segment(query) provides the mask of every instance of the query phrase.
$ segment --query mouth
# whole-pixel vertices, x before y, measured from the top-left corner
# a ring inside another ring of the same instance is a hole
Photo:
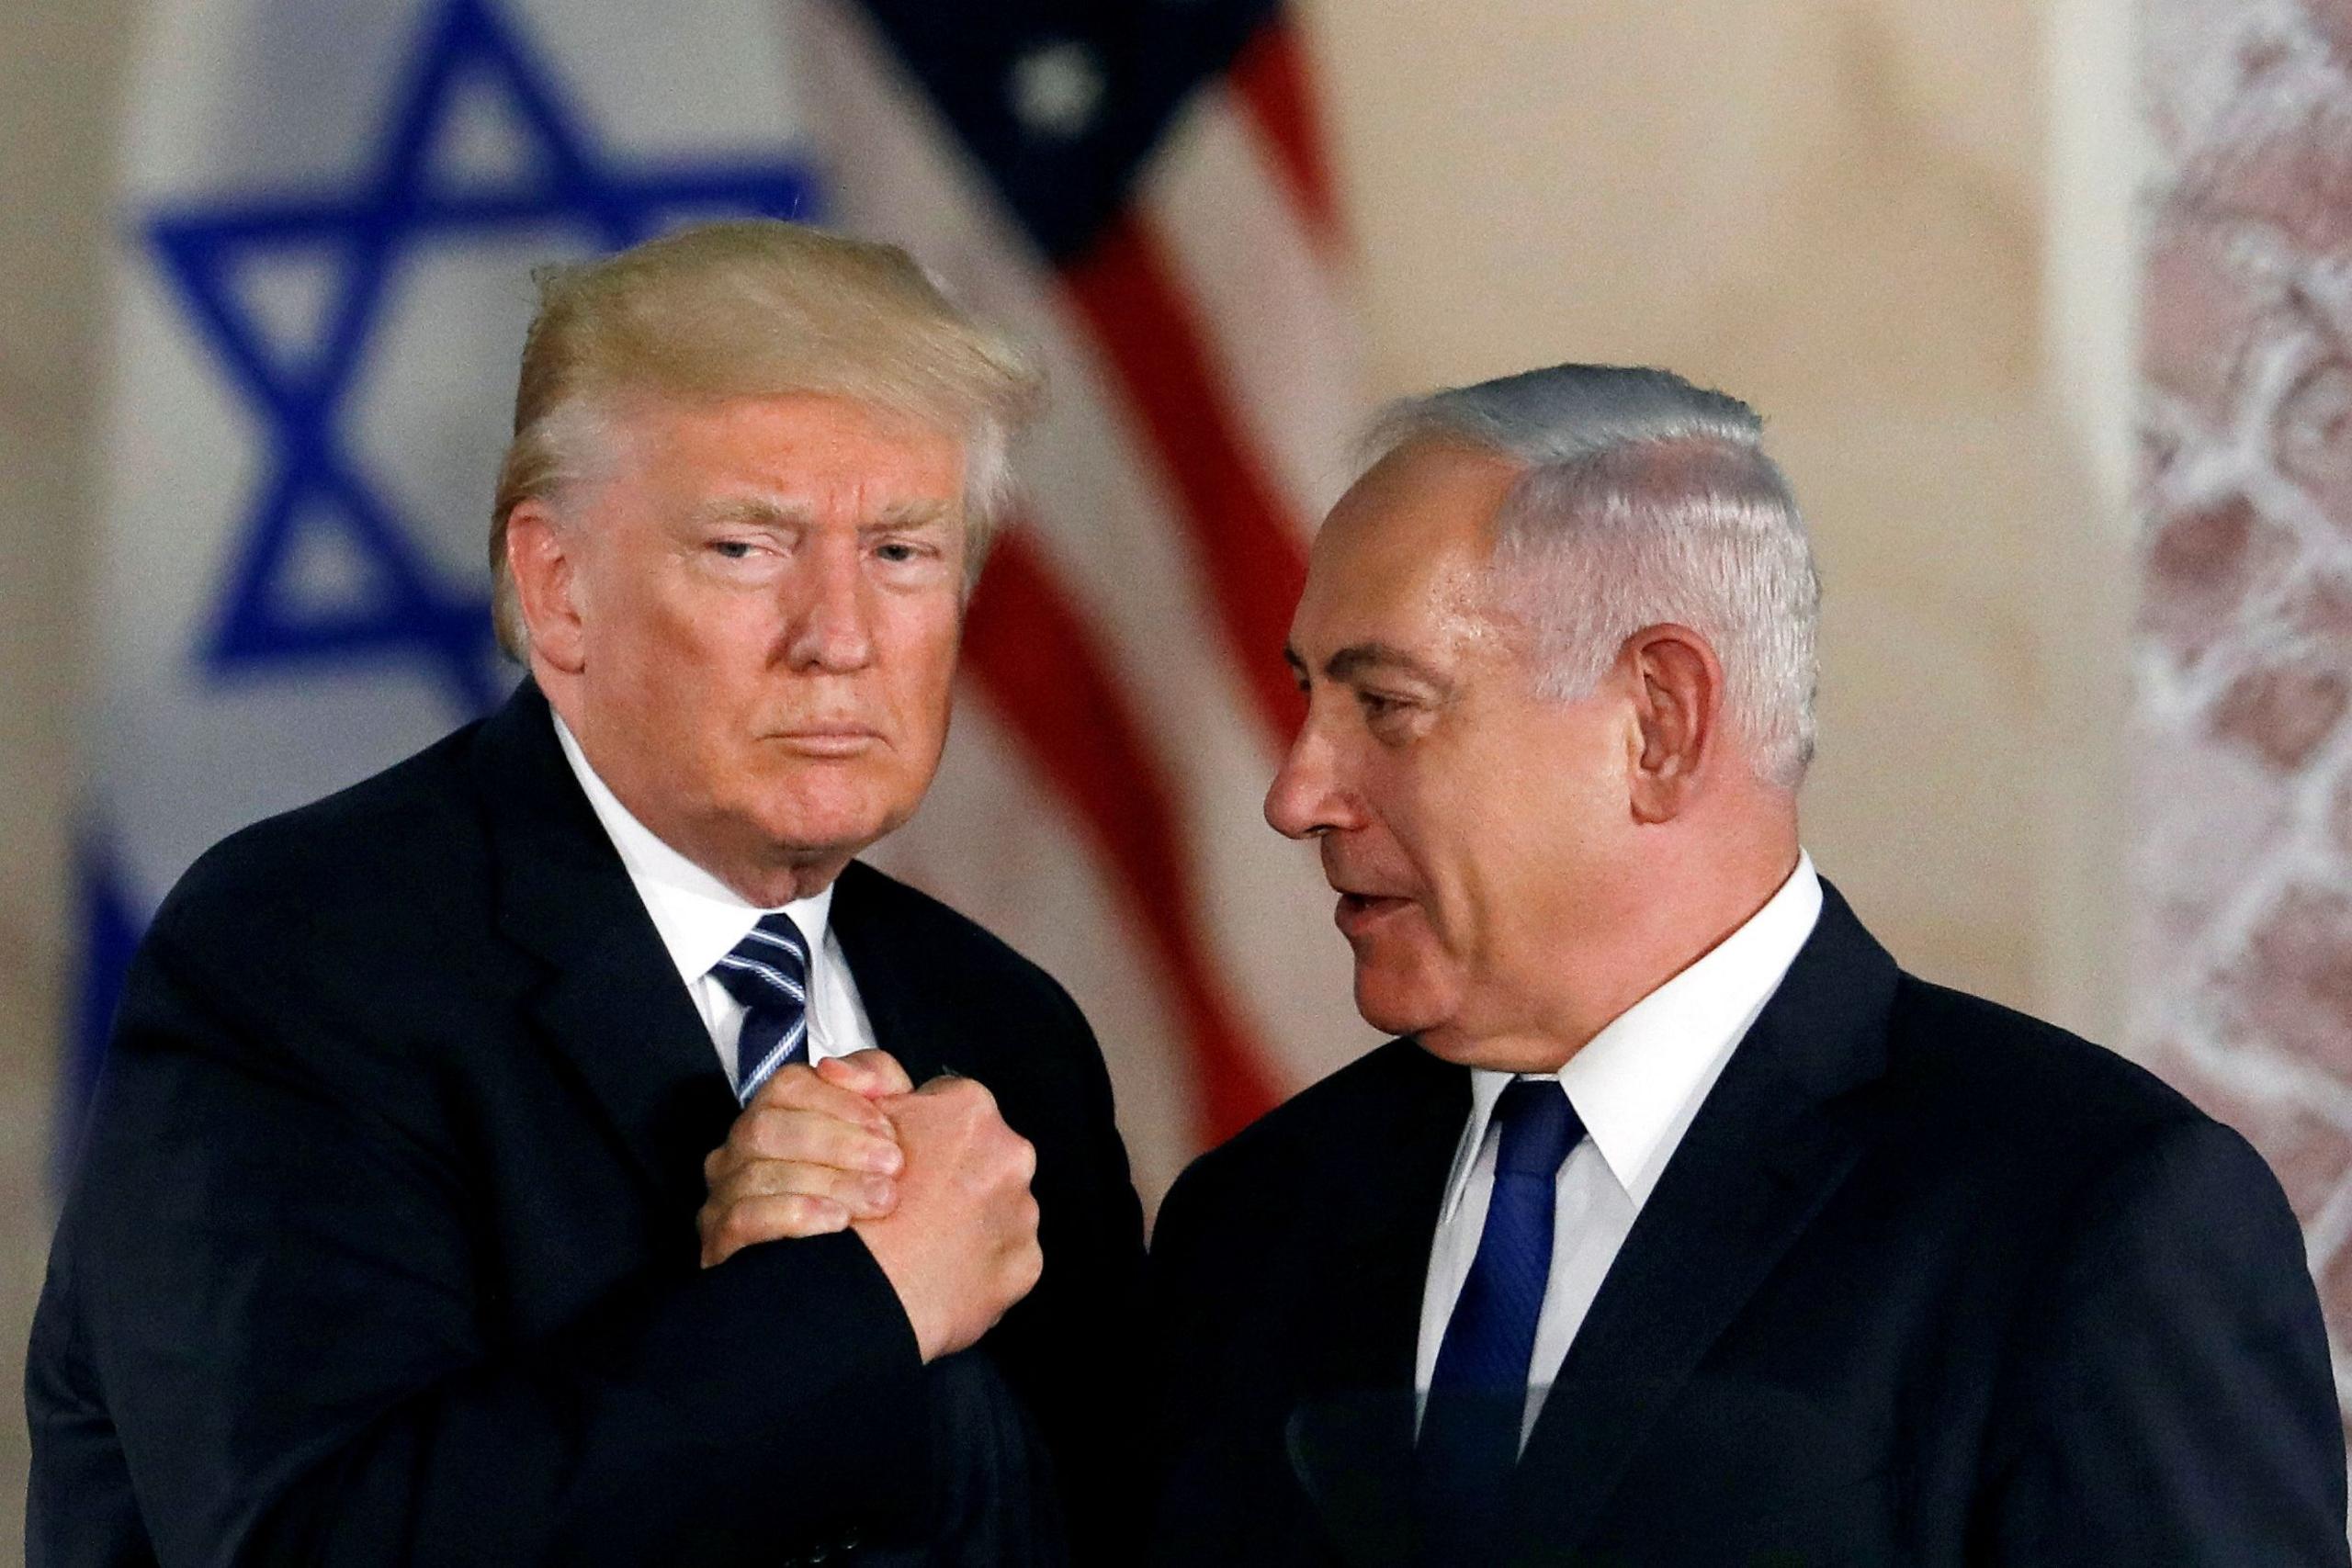
[[[1343,934],[1352,939],[1367,932],[1387,919],[1410,907],[1412,900],[1403,897],[1341,890],[1338,898],[1334,915],[1335,923]]]
[[[836,725],[806,725],[771,735],[767,738],[797,754],[819,758],[850,758],[880,748],[884,742],[880,732],[867,726],[849,724]]]

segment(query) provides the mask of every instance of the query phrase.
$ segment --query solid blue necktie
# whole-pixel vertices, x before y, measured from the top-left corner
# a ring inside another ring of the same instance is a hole
[[[737,1093],[740,1103],[748,1104],[776,1069],[806,1055],[809,952],[805,937],[788,916],[779,911],[763,917],[742,941],[717,962],[710,973],[747,1010],[738,1045]]]
[[[1416,1448],[1421,1536],[1425,1562],[1474,1562],[1492,1543],[1511,1468],[1517,1460],[1536,1329],[1551,1269],[1557,1174],[1566,1157],[1584,1135],[1584,1128],[1556,1080],[1519,1080],[1507,1086],[1493,1112],[1500,1135],[1492,1193],[1476,1256],[1442,1341]]]

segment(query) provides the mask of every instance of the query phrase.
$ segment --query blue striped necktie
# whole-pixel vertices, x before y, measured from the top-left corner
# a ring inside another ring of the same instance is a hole
[[[787,915],[777,912],[763,916],[745,937],[713,966],[710,975],[747,1010],[738,1045],[737,1091],[739,1102],[748,1104],[769,1077],[783,1066],[807,1056],[809,956],[808,941]]]
[[[1506,1087],[1493,1115],[1500,1132],[1492,1192],[1476,1256],[1440,1346],[1417,1449],[1423,1562],[1480,1562],[1498,1527],[1509,1476],[1517,1460],[1537,1325],[1551,1271],[1557,1172],[1585,1131],[1557,1081],[1521,1079]]]

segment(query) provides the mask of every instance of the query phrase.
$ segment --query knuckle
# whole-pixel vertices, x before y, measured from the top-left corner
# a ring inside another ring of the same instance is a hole
[[[854,1173],[829,1167],[811,1167],[801,1172],[797,1172],[793,1189],[795,1195],[807,1199],[823,1198],[845,1201],[860,1190],[862,1179]]]
[[[830,1124],[808,1112],[796,1110],[775,1111],[761,1135],[760,1152],[770,1159],[803,1161],[820,1156],[827,1145],[827,1131]]]
[[[760,1156],[774,1156],[788,1127],[789,1112],[774,1107],[763,1105],[745,1114],[738,1125],[741,1145],[746,1153]]]
[[[1024,1141],[1009,1139],[999,1143],[989,1151],[988,1169],[996,1179],[1007,1185],[1026,1187],[1035,1171],[1035,1151]]]
[[[777,1069],[761,1090],[758,1100],[763,1107],[790,1107],[804,1103],[810,1093],[824,1087],[822,1081],[807,1063],[795,1062]]]
[[[803,1113],[790,1110],[778,1110],[770,1113],[763,1122],[760,1134],[758,1152],[766,1159],[792,1158],[802,1136]]]

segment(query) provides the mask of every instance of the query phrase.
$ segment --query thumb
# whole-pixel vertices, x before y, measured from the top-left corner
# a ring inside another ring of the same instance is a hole
[[[913,1088],[908,1075],[894,1058],[878,1049],[867,1049],[839,1057],[828,1057],[817,1063],[815,1069],[820,1078],[872,1100],[906,1093]]]

